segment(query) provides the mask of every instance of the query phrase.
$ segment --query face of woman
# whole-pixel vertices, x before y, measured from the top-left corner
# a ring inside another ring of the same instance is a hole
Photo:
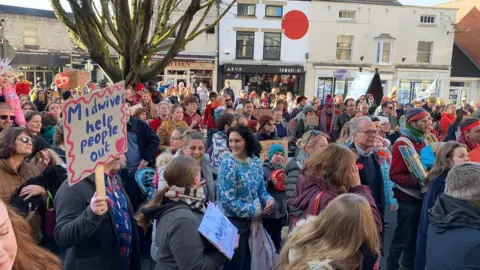
[[[18,155],[22,155],[27,156],[31,154],[33,149],[33,140],[29,135],[25,133],[21,133],[15,140],[14,145],[15,143],[15,151]]]
[[[308,146],[307,146],[305,150],[311,155],[314,153],[320,152],[324,150],[328,145],[328,141],[325,137],[321,136],[319,136],[313,141],[315,142],[310,142]]]
[[[49,111],[52,115],[56,117],[56,119],[60,119],[61,113],[61,109],[59,104],[54,103],[49,106]]]
[[[15,235],[13,231],[12,225],[8,215],[6,207],[3,202],[0,202],[0,263],[0,270],[11,270],[13,267],[17,252],[17,243]]]
[[[452,156],[452,167],[457,164],[470,161],[469,155],[467,149],[463,147],[459,147],[455,149]]]
[[[151,98],[149,94],[143,94],[142,97],[143,102],[147,103],[151,101]]]
[[[229,146],[234,156],[239,156],[244,154],[245,152],[246,143],[242,136],[239,133],[235,132],[231,132],[228,140],[229,142]]]
[[[28,123],[27,121],[27,128],[32,132],[36,134],[37,134],[40,132],[42,125],[42,119],[40,115],[34,115]]]
[[[183,119],[183,109],[180,107],[175,110],[173,115],[172,116],[173,120],[176,122],[182,121]]]
[[[132,99],[132,94],[131,90],[126,90],[125,93],[125,98],[128,102],[129,101]]]
[[[193,140],[189,142],[189,144],[184,146],[183,150],[184,154],[192,157],[198,161],[200,161],[202,159],[205,152],[205,144],[203,140]]]
[[[170,138],[170,148],[174,151],[176,151],[182,148],[183,148],[183,140],[182,135],[179,131],[175,130],[172,134]]]
[[[23,107],[23,111],[32,111],[32,109],[30,105],[27,105]]]
[[[380,125],[380,130],[383,132],[389,132],[390,130],[390,123],[388,122],[386,122]]]

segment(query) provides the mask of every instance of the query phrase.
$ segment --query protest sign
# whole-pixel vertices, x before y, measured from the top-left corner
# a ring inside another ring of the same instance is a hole
[[[70,185],[76,184],[84,178],[95,172],[97,176],[103,178],[103,165],[111,161],[127,151],[126,132],[127,113],[124,95],[124,81],[111,85],[112,86],[66,101],[63,110],[64,120],[64,131],[67,161],[68,180]],[[101,169],[100,173],[97,169]]]
[[[255,117],[258,121],[262,115],[266,115],[273,116],[273,113],[271,109],[255,109],[252,114],[253,114],[254,118]]]
[[[424,179],[425,179],[427,175],[421,162],[418,154],[413,147],[402,145],[403,146],[399,146],[399,150],[410,172],[422,183]]]
[[[69,83],[68,85],[63,87],[63,89],[74,89],[78,87],[82,88],[86,86],[89,81],[91,81],[91,72],[83,70],[64,70],[64,72],[69,79]]]
[[[355,76],[351,86],[349,87],[348,88],[347,98],[352,98],[357,101],[359,97],[366,94],[374,76],[374,73],[366,72],[357,72]]]
[[[204,215],[198,230],[204,237],[208,240],[222,253],[229,259],[231,260],[234,254],[235,246],[237,241],[238,229],[226,218],[218,207],[214,204],[210,203],[207,208]]]
[[[268,152],[270,148],[273,144],[280,144],[285,150],[285,162],[287,162],[288,158],[288,149],[289,149],[287,140],[268,140],[264,141],[260,141],[261,147],[262,145],[262,150],[260,154],[260,158],[262,162],[268,159]]]

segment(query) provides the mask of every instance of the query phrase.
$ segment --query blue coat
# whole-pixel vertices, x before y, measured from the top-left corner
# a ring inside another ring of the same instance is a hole
[[[443,194],[445,187],[445,182],[448,172],[448,171],[442,174],[438,177],[431,183],[425,196],[422,205],[421,213],[418,230],[417,237],[416,249],[415,260],[415,270],[424,270],[426,263],[426,247],[427,235],[429,223],[429,219],[428,210],[432,208],[435,204],[435,202],[440,195]]]
[[[430,225],[428,229],[426,251],[426,265],[427,269],[438,270],[467,270],[480,269],[480,209],[475,207],[468,202],[455,199],[444,194],[441,194],[436,202],[434,207],[429,211]]]

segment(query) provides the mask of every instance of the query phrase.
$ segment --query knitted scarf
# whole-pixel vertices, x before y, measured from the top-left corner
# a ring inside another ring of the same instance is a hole
[[[403,131],[401,132],[409,138],[416,142],[420,142],[424,140],[425,140],[425,133],[415,128],[409,124],[406,124],[405,129],[401,130]]]
[[[329,130],[327,130],[327,113],[324,111],[326,110],[321,110],[320,123],[320,131],[321,131],[327,134],[331,134],[333,129],[334,124],[336,120],[336,116],[334,111],[333,114],[332,112],[331,119],[332,117],[330,125]]]
[[[171,186],[165,195],[165,197],[173,201],[179,201],[184,203],[194,210],[199,210],[197,211],[205,212],[205,208],[204,204],[206,200],[205,192],[203,187],[197,188],[183,188],[175,186]]]

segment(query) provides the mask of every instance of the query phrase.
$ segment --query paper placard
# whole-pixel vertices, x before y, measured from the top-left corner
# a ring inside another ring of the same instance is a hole
[[[102,166],[116,158],[127,151],[126,130],[127,113],[124,95],[124,81],[111,85],[112,86],[66,101],[63,110],[64,120],[64,131],[67,161],[68,180],[70,185],[76,184],[84,178],[93,173],[98,167]]]
[[[222,253],[229,259],[231,260],[234,254],[236,242],[237,242],[238,229],[230,222],[216,205],[212,203],[209,203],[202,220],[198,230],[204,237],[208,240]]]
[[[366,72],[357,72],[352,83],[351,87],[348,88],[347,98],[352,98],[357,101],[359,97],[366,94],[374,76],[374,73]]]
[[[314,116],[316,115],[312,116],[306,116],[306,122],[307,126],[313,126],[318,127],[319,125],[319,120],[318,116]]]
[[[288,145],[288,141],[286,140],[267,140],[265,141],[260,141],[261,147],[262,145],[262,150],[260,154],[260,158],[262,162],[268,159],[268,152],[270,148],[273,144],[280,144],[285,150],[285,164],[288,160],[288,149],[289,151]]]
[[[82,88],[86,86],[89,81],[91,81],[91,72],[83,70],[69,70],[64,72],[68,77],[70,79],[70,83],[65,87],[62,89],[74,89],[78,87]]]
[[[253,113],[252,113],[254,117],[255,117],[258,121],[262,115],[268,115],[273,117],[273,113],[271,109],[257,109],[253,110]]]

